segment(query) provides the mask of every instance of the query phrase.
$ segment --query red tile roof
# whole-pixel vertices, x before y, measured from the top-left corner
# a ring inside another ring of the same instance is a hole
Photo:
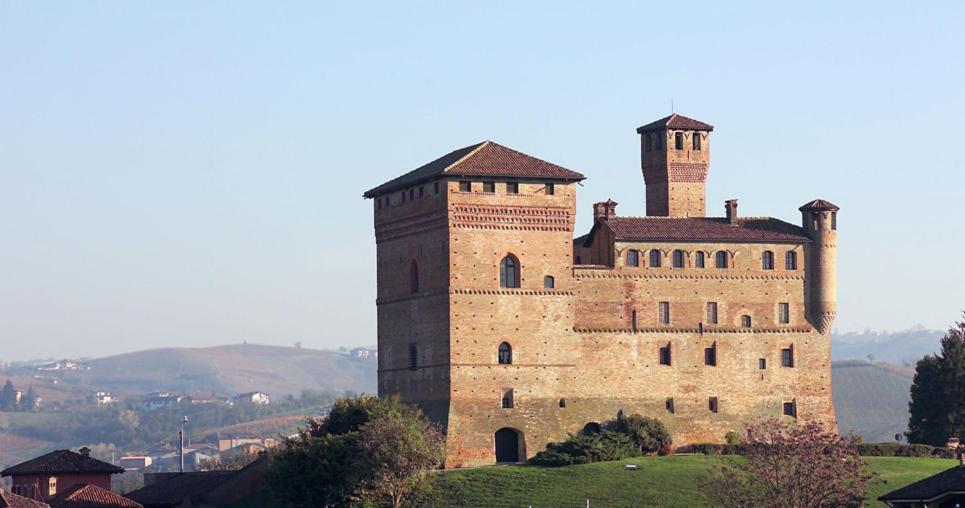
[[[598,222],[594,229],[604,226],[610,228],[618,241],[694,241],[739,242],[805,243],[810,241],[801,227],[773,218],[765,217],[761,218],[751,217],[738,218],[736,224],[730,224],[726,218],[706,217],[673,218],[668,217],[613,217],[608,220]]]
[[[0,508],[50,508],[48,504],[12,493],[8,491],[0,490]]]
[[[837,211],[841,209],[838,206],[828,201],[820,199],[816,199],[800,207],[798,211]]]
[[[449,153],[412,171],[363,193],[365,198],[370,198],[431,180],[443,176],[468,177],[499,177],[578,181],[586,178],[581,174],[489,141],[485,141]]]
[[[59,493],[49,501],[51,508],[143,508],[143,505],[113,492],[91,484],[77,484]]]
[[[675,113],[669,116],[642,126],[637,129],[637,133],[641,133],[649,131],[662,130],[682,130],[713,131],[713,126],[709,124],[690,118]]]
[[[121,468],[95,458],[68,450],[56,450],[47,454],[10,467],[0,472],[0,476],[39,474],[77,474],[98,473],[119,474],[125,471]]]

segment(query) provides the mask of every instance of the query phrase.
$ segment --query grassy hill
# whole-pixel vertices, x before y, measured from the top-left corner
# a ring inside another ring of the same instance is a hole
[[[559,468],[545,468],[529,466],[500,466],[439,473],[434,479],[435,490],[440,494],[435,506],[468,507],[528,507],[585,508],[588,499],[590,507],[627,507],[646,506],[679,507],[711,506],[710,499],[700,489],[701,479],[718,460],[734,460],[729,456],[678,456],[650,457]],[[868,506],[885,506],[874,500],[880,495],[954,466],[956,461],[925,458],[867,457],[869,469],[877,473],[880,480],[872,485],[867,494]],[[635,471],[623,470],[626,463],[636,464],[639,469]]]
[[[894,434],[906,431],[909,416],[908,412],[909,392],[912,382],[913,370],[885,364],[870,364],[866,362],[847,361],[832,363],[833,395],[839,429],[842,433],[853,432],[863,436],[866,441],[873,442],[894,441]]]
[[[276,397],[292,394],[296,395],[305,390],[326,390],[374,393],[376,389],[375,362],[358,360],[337,352],[289,347],[244,344],[201,348],[171,348],[147,350],[91,360],[89,371],[65,372],[60,374],[63,384],[110,390],[122,394],[141,394],[153,391],[197,392],[230,395],[251,391],[262,391]]]

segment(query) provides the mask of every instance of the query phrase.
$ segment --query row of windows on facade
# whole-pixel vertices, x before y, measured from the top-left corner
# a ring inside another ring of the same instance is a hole
[[[399,202],[404,203],[408,201],[412,201],[418,198],[422,198],[426,195],[425,186],[420,186],[418,187],[400,191],[399,196]],[[380,209],[391,206],[392,202],[391,195],[377,198],[376,203],[377,209]],[[433,195],[438,195],[440,192],[441,185],[438,181],[433,183]]]
[[[658,322],[661,324],[671,324],[671,311],[670,302],[658,302]],[[780,324],[790,324],[790,307],[788,302],[779,302],[777,306],[777,322]],[[718,302],[707,302],[706,307],[706,324],[719,324]],[[741,326],[745,328],[751,328],[753,324],[752,316],[746,314],[741,316]],[[631,310],[631,328],[634,332],[638,331],[637,310]]]
[[[509,365],[513,364],[513,357],[512,346],[507,342],[502,342],[498,347],[498,352],[497,357],[499,365]],[[672,366],[672,347],[670,343],[659,348],[658,359],[659,365]],[[717,345],[715,341],[711,346],[704,349],[704,363],[708,366],[717,366]],[[793,346],[781,349],[781,367],[794,368],[794,353]],[[758,365],[758,369],[767,369],[767,364],[766,358],[759,358]],[[412,343],[410,347],[410,361],[416,360],[413,352],[416,344]],[[410,363],[410,368],[416,368],[414,363]]]
[[[399,192],[398,203],[404,203],[426,196],[425,185],[403,190]],[[392,202],[391,195],[376,198],[376,205],[378,209],[391,206]],[[485,193],[496,193],[496,181],[482,181],[482,191]],[[507,194],[519,194],[519,182],[505,182],[505,190]],[[460,192],[473,192],[473,182],[464,180],[458,183]],[[546,182],[543,187],[544,194],[549,195],[555,195],[555,184],[550,182]],[[433,195],[438,195],[442,184],[438,181],[433,183]]]
[[[634,249],[629,249],[625,256],[625,266],[630,267],[639,267],[641,262],[641,251]],[[686,252],[678,249],[671,252],[672,268],[685,268]],[[775,252],[767,250],[762,253],[762,270],[775,270]],[[729,256],[727,251],[715,251],[714,256],[715,268],[729,268]],[[662,251],[653,248],[649,253],[649,267],[658,268],[662,266]],[[797,252],[788,250],[785,254],[785,270],[797,270]],[[706,254],[702,251],[695,251],[694,256],[694,268],[706,268]]]
[[[645,138],[646,151],[659,150],[663,150],[663,135],[659,133],[648,133]],[[674,132],[674,150],[683,150],[685,145],[683,132]],[[691,136],[692,140],[691,145],[692,150],[701,151],[701,136],[699,132],[694,132]]]
[[[504,182],[506,194],[519,194],[520,191],[518,182]],[[496,193],[496,181],[482,181],[482,192],[487,193]],[[472,192],[474,183],[475,182],[464,180],[459,182],[459,192]],[[546,195],[555,195],[555,183],[546,182],[543,187],[543,193]]]
[[[502,390],[501,407],[504,409],[512,409],[517,406],[514,397],[514,392],[512,388]],[[797,417],[796,405],[796,401],[782,402],[782,414],[786,416]],[[708,397],[707,408],[709,412],[714,413],[720,412],[720,402],[718,397]],[[665,399],[665,408],[667,412],[672,414],[676,413],[676,408],[673,396]],[[559,408],[566,408],[566,399],[559,399]]]
[[[521,273],[519,261],[514,255],[509,254],[500,261],[499,276],[500,280],[499,284],[501,288],[521,288]],[[418,293],[420,289],[420,278],[418,264],[414,259],[410,264],[409,275],[409,287],[410,293]],[[544,288],[552,289],[555,288],[555,277],[546,274],[543,278],[543,284]]]

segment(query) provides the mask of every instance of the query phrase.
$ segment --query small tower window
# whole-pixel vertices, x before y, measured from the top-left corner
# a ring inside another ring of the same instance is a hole
[[[483,184],[483,192],[488,193],[495,193],[495,182],[491,181],[484,181]]]
[[[762,270],[774,270],[774,253],[771,251],[764,251],[762,254]]]
[[[555,278],[552,276],[546,275],[548,276],[544,276],[544,288],[551,289],[555,288]]]
[[[707,302],[706,311],[706,319],[708,324],[718,324],[718,307],[717,302]]]
[[[418,196],[419,198],[423,198],[424,196],[424,187],[422,186],[421,185],[418,189]]]
[[[767,360],[764,358],[759,358],[758,364],[759,368],[759,369],[763,370],[767,368]]]
[[[404,203],[406,202],[406,193],[407,192],[403,191],[401,193],[401,202]]]
[[[501,407],[504,409],[509,409],[514,407],[514,403],[513,390],[511,389],[506,389],[503,393],[501,401]]]
[[[666,399],[665,404],[666,411],[672,414],[675,413],[674,401],[673,397],[670,397]]]
[[[785,266],[786,270],[797,270],[797,257],[796,252],[792,251],[787,251],[785,255]]]
[[[726,251],[717,251],[715,254],[715,263],[716,267],[724,269],[728,268],[728,257]]]
[[[831,229],[836,231],[837,227],[836,221],[837,213],[835,212],[831,212]]]
[[[498,348],[498,363],[502,365],[508,365],[512,364],[512,349],[510,345],[506,342],[502,342]]]
[[[661,252],[656,249],[652,249],[649,253],[649,266],[652,267],[657,268],[661,266]]]
[[[677,132],[674,134],[675,144],[675,149],[678,150],[683,150],[684,146],[684,137],[682,132]]]
[[[672,262],[674,268],[684,268],[684,252],[681,250],[674,250],[672,256]]]
[[[645,135],[645,139],[646,151],[648,152],[652,150],[653,144],[652,140],[652,136],[649,132]]]
[[[789,311],[789,303],[785,302],[778,303],[778,322],[781,324],[789,324],[790,320]]]
[[[663,149],[663,134],[658,132],[654,134],[655,142],[656,140],[655,147],[657,149]]]
[[[516,182],[509,182],[506,184],[506,188],[507,194],[518,194],[519,192],[519,184]]]
[[[626,267],[639,267],[639,251],[632,249],[627,251],[626,260]]]
[[[752,326],[752,319],[750,315],[742,315],[741,318],[741,326],[745,328],[751,328]]]
[[[710,366],[717,366],[717,358],[716,341],[712,346],[704,349],[704,357],[705,365]]]
[[[503,258],[500,264],[500,287],[505,288],[520,288],[520,271],[518,259],[513,254],[509,254]]]
[[[783,415],[787,416],[796,417],[796,409],[795,404],[792,400],[792,402],[783,402]]]
[[[410,201],[414,199],[414,189],[409,189],[408,193]]]
[[[381,197],[377,199],[377,209],[381,209],[382,207],[382,199]]]
[[[705,268],[705,253],[702,251],[698,251],[695,253],[695,257],[694,264],[695,268]]]
[[[781,349],[781,367],[794,368],[794,356],[793,345],[792,347],[786,348]]]
[[[710,412],[714,413],[718,413],[719,411],[719,407],[718,398],[716,397],[709,397],[708,402],[708,408]]]
[[[658,316],[660,324],[670,324],[670,302],[659,302],[658,307]]]
[[[559,398],[559,407],[562,408],[566,408],[566,400],[561,398],[560,400]]]
[[[671,349],[671,344],[667,342],[667,345],[660,347],[659,352],[659,365],[665,365],[669,366],[672,364]]]
[[[413,294],[418,293],[420,288],[419,283],[419,276],[418,265],[416,261],[412,261],[410,265],[410,293]]]
[[[418,359],[418,354],[417,345],[414,343],[409,343],[409,370],[413,370],[413,371],[417,369]]]
[[[694,132],[692,135],[692,149],[696,151],[700,151],[701,149],[701,134],[698,132]]]
[[[552,183],[546,183],[545,188],[545,194],[548,195],[554,195],[555,193],[555,185]]]
[[[459,184],[459,191],[462,192],[471,192],[472,188],[471,181],[460,181]]]

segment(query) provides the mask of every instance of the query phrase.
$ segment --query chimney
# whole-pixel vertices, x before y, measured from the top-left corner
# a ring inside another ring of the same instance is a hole
[[[736,225],[737,221],[737,208],[738,204],[737,199],[730,199],[725,201],[726,218],[727,218],[729,224]]]
[[[91,451],[88,447],[84,447],[78,450],[78,451],[81,455],[85,457],[89,457]]]
[[[615,210],[618,203],[608,199],[607,201],[595,203],[593,206],[594,216],[594,222],[601,220],[606,220],[616,215]]]

